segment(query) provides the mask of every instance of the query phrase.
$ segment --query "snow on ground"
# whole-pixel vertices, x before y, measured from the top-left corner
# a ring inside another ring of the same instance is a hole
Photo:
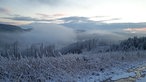
[[[146,82],[146,69],[142,71],[141,74],[142,75],[144,75],[144,77],[142,77],[136,80],[136,82]]]
[[[118,63],[118,66],[116,67],[107,68],[105,71],[101,72],[94,72],[90,75],[87,75],[86,77],[78,79],[78,81],[76,82],[106,82],[104,81],[109,79],[111,81],[112,80],[113,81],[123,78],[133,77],[136,76],[135,72],[134,71],[130,72],[127,71],[132,68],[133,69],[134,69],[140,66],[141,68],[141,64],[142,66],[145,62],[146,61],[140,62],[135,61],[135,62],[130,63],[132,62],[127,62],[123,63],[125,62],[121,63]]]
[[[142,78],[141,78],[136,81],[137,82],[146,82],[146,77]]]
[[[130,69],[138,67],[141,65],[143,65],[145,62],[146,57],[143,51],[141,52],[124,52],[126,53],[120,52],[103,53],[95,54],[74,54],[62,55],[64,56],[54,58],[54,57],[47,58],[47,57],[32,59],[26,58],[19,60],[10,60],[3,58],[1,58],[0,66],[2,66],[1,69],[4,70],[0,72],[7,75],[5,75],[1,76],[5,79],[8,79],[16,81],[18,77],[21,80],[31,80],[35,81],[40,80],[46,80],[49,82],[94,82],[99,82],[103,81],[107,79],[111,79],[113,80],[136,75],[133,73],[128,73],[127,70]],[[33,77],[33,79],[29,78],[32,77]],[[9,77],[5,76],[8,75]],[[16,78],[11,78],[14,77]]]
[[[123,78],[131,77],[135,76],[135,73],[134,72],[128,73],[126,72],[118,75],[114,75],[111,79],[112,80],[117,80]]]

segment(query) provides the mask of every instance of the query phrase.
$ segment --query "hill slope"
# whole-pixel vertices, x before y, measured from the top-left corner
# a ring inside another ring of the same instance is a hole
[[[0,24],[0,32],[19,32],[26,31],[26,30],[21,28],[21,27],[13,25],[4,24]]]

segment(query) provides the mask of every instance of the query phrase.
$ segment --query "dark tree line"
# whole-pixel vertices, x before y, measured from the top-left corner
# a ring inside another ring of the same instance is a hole
[[[79,54],[85,51],[90,51],[99,47],[100,46],[104,46],[108,45],[108,42],[107,42],[103,40],[100,41],[99,39],[91,39],[89,40],[79,41],[75,43],[69,45],[61,49],[60,52],[63,54],[71,53],[75,53]]]
[[[113,51],[118,50],[126,51],[133,50],[146,50],[146,37],[141,37],[139,38],[135,36],[136,37],[130,38],[129,38],[126,40],[120,42],[120,44],[116,45],[112,45],[110,49]]]
[[[139,37],[139,38],[135,36],[136,37],[129,38],[125,40],[121,41],[117,44],[114,44],[114,41],[113,43],[103,40],[99,41],[98,39],[93,39],[77,42],[72,44],[68,46],[61,49],[60,51],[62,54],[73,53],[77,53],[77,54],[81,53],[85,51],[91,51],[93,50],[97,52],[104,52],[119,51],[125,51],[140,50],[146,50],[146,37]]]

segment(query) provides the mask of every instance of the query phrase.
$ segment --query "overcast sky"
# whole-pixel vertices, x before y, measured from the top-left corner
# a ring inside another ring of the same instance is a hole
[[[110,20],[110,21],[106,21],[107,23],[124,22],[146,22],[146,0],[0,0],[0,22],[4,22],[20,24],[29,23],[33,21],[38,21],[36,22],[42,21],[46,21],[55,20],[59,18],[74,16],[85,17],[89,18],[92,20],[98,21],[103,20]],[[109,19],[117,19],[115,20],[111,20]]]

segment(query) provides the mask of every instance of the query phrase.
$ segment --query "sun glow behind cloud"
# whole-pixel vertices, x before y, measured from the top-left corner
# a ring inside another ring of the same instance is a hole
[[[146,27],[142,27],[144,28],[127,28],[123,30],[129,32],[133,33],[142,32],[146,32]]]

